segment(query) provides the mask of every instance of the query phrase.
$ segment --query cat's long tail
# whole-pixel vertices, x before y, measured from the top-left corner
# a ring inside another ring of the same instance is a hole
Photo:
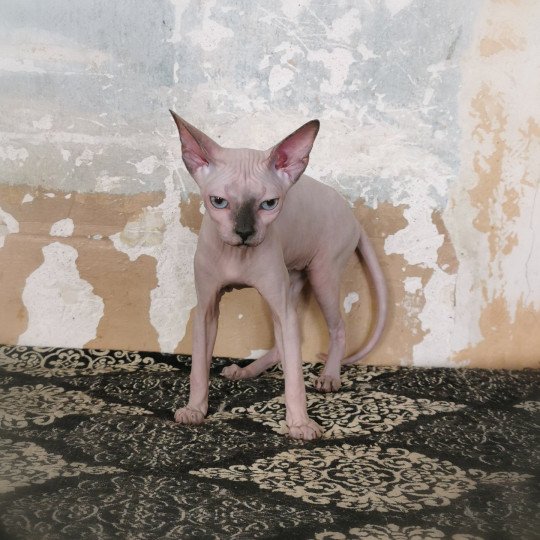
[[[372,245],[364,230],[362,228],[357,250],[365,262],[370,274],[374,286],[377,303],[377,317],[375,326],[366,344],[356,353],[344,359],[341,365],[349,365],[355,363],[365,357],[377,344],[383,332],[387,318],[388,302],[388,295],[387,288],[383,273]]]

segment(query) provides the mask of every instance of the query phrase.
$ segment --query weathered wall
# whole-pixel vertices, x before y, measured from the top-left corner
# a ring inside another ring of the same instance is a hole
[[[180,351],[190,351],[190,315],[195,302],[191,264],[202,214],[196,187],[183,168],[175,128],[166,108],[171,107],[225,145],[267,148],[307,120],[318,116],[323,123],[307,173],[337,188],[350,202],[374,242],[391,289],[390,327],[369,362],[433,365],[539,366],[540,334],[540,213],[538,191],[540,172],[540,42],[537,26],[540,4],[534,0],[377,0],[326,2],[319,0],[246,1],[94,0],[84,3],[32,0],[0,4],[0,246],[0,342],[28,344]],[[243,290],[224,297],[216,354],[252,357],[272,344],[267,308],[253,291]],[[359,262],[352,260],[342,287],[350,351],[359,347],[369,328],[373,306]],[[304,357],[310,360],[327,345],[322,315],[308,295],[303,305]]]

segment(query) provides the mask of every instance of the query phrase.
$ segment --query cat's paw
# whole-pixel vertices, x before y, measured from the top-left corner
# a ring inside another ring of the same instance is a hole
[[[187,406],[176,410],[174,415],[174,419],[176,423],[192,425],[198,425],[204,422],[205,414],[201,411]]]
[[[231,365],[227,366],[221,371],[221,376],[230,380],[237,380],[251,378],[249,373],[246,368],[242,368],[236,364]]]
[[[288,425],[289,431],[289,436],[292,438],[302,440],[314,440],[322,437],[323,433],[324,433],[322,427],[312,420],[308,419],[304,423],[292,425]]]
[[[337,392],[341,386],[340,378],[322,374],[315,381],[315,387],[319,392],[324,393]]]

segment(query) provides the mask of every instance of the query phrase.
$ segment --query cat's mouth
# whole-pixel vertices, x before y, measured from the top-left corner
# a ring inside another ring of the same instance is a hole
[[[227,244],[233,247],[246,248],[250,248],[258,246],[261,242],[262,241],[258,240],[249,239],[245,241],[242,240],[230,242],[226,241]]]
[[[236,247],[243,248],[253,247],[254,244],[249,240],[248,241],[236,240],[227,239],[223,238],[223,242],[227,245],[232,247]]]
[[[224,235],[220,235],[223,242],[225,244],[232,247],[246,248],[250,248],[259,246],[263,241],[265,237],[258,234],[254,234],[246,238],[242,238],[238,235],[232,234],[228,234]]]

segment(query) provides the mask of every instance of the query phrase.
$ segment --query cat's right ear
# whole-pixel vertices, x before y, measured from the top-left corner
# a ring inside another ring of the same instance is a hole
[[[208,170],[208,168],[217,158],[221,147],[209,137],[183,119],[170,109],[170,112],[177,126],[181,143],[182,158],[187,169],[197,182],[201,174]]]
[[[270,154],[269,163],[272,169],[280,174],[282,178],[286,179],[288,186],[294,184],[303,173],[306,168],[309,161],[309,156],[314,142],[319,130],[320,124],[319,120],[312,120],[299,128],[270,150]]]

